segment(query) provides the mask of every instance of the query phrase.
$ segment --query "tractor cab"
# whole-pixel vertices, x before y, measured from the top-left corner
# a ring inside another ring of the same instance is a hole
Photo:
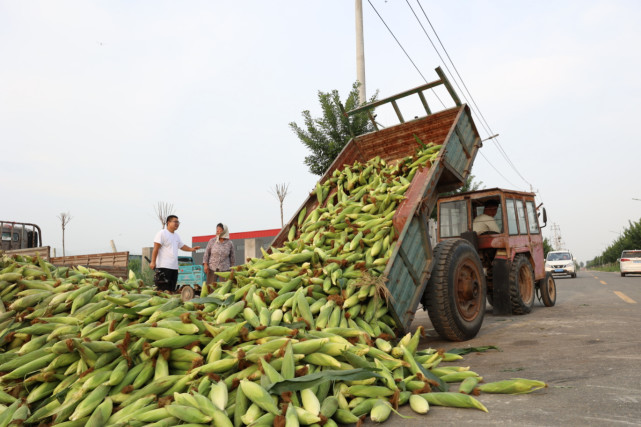
[[[497,314],[524,314],[531,311],[536,291],[544,281],[548,293],[550,286],[554,286],[553,279],[546,279],[544,252],[541,228],[546,226],[547,218],[545,208],[537,207],[533,193],[514,191],[495,188],[486,190],[463,193],[440,198],[437,205],[438,219],[438,242],[456,238],[468,240],[478,253],[485,275],[487,286],[487,298]],[[543,300],[552,298],[547,294]],[[539,224],[539,215],[543,224]]]

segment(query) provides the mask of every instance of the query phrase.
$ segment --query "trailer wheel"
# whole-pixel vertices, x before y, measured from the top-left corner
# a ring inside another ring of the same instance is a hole
[[[436,331],[442,338],[454,341],[462,341],[470,339],[476,336],[481,327],[486,307],[486,282],[480,258],[474,248],[466,239],[449,239],[438,244],[435,249],[433,268],[423,296],[423,303],[427,308],[430,319]]]
[[[531,265],[528,259],[523,255],[517,255],[514,259],[509,275],[510,297],[513,314],[526,314],[532,311],[535,297],[535,286],[534,273]]]
[[[540,282],[539,286],[541,294],[541,299],[543,303],[546,307],[551,307],[555,305],[556,299],[556,289],[555,282],[553,277],[550,273],[546,273],[545,278]]]
[[[183,285],[180,291],[181,299],[184,302],[188,301],[192,299],[193,299],[195,293],[193,288],[191,286],[187,285]]]

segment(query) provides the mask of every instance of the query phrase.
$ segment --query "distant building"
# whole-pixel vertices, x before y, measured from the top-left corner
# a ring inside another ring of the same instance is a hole
[[[260,258],[262,255],[260,248],[267,249],[281,229],[264,230],[230,233],[230,239],[234,245],[235,253],[236,265],[244,264],[248,258]],[[207,235],[205,236],[193,236],[191,247],[198,246],[202,248],[193,253],[194,261],[197,264],[202,264],[205,251],[208,241],[216,236],[214,235]]]

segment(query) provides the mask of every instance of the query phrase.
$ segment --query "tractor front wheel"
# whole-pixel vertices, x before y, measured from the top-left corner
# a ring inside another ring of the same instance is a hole
[[[530,313],[533,307],[535,296],[535,282],[533,269],[528,259],[525,255],[517,255],[513,260],[509,276],[510,298],[513,314],[525,314]]]
[[[551,307],[555,305],[556,299],[556,288],[554,279],[551,273],[546,273],[545,278],[541,280],[539,286],[541,297],[543,304],[547,307]]]

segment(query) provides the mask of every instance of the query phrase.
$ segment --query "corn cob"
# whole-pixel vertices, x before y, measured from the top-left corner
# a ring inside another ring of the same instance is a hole
[[[172,404],[165,407],[171,416],[172,416],[188,423],[206,424],[212,421],[212,417],[206,415],[202,413],[199,409],[189,406],[183,405]]]
[[[524,394],[547,387],[546,383],[541,381],[518,378],[500,381],[481,384],[477,387],[481,392],[490,393],[517,394]]]
[[[480,378],[476,377],[470,377],[465,379],[464,379],[459,386],[458,392],[460,393],[467,394],[471,394],[478,383]]]
[[[372,421],[380,423],[386,421],[389,417],[391,413],[392,407],[391,409],[391,404],[387,401],[379,399],[374,404],[370,412],[370,416]]]
[[[240,385],[246,397],[261,408],[266,411],[276,415],[280,414],[280,410],[275,404],[270,395],[259,385],[248,380],[241,380]]]
[[[486,407],[473,397],[465,394],[450,392],[434,392],[430,393],[419,394],[431,405],[465,408],[472,408],[481,410],[485,412],[488,412]]]

